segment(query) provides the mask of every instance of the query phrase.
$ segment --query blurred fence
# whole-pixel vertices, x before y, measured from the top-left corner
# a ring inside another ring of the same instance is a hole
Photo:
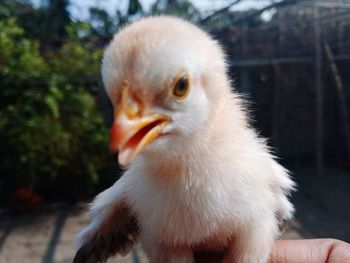
[[[231,72],[233,76],[237,81],[236,86],[254,102],[252,107],[257,118],[256,126],[266,136],[271,138],[270,144],[275,147],[281,156],[298,166],[304,163],[315,161],[318,174],[322,174],[324,162],[350,167],[349,159],[350,155],[349,103],[350,65],[350,3],[342,1],[285,1],[287,5],[277,6],[273,4],[263,9],[274,12],[271,20],[252,25],[253,15],[249,14],[240,18],[239,22],[215,32],[216,36],[223,41],[230,58]],[[262,13],[256,12],[257,16]]]

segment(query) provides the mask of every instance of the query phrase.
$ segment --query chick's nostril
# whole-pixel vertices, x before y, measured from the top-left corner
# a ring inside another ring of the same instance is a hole
[[[119,109],[123,111],[127,117],[127,118],[132,119],[136,117],[140,117],[142,114],[142,106],[141,102],[133,92],[131,92],[129,85],[125,81],[121,89],[121,97],[120,102]]]
[[[141,106],[139,102],[134,98],[132,96],[128,96],[126,99],[126,113],[129,119],[131,119],[135,117],[137,117],[141,115]]]

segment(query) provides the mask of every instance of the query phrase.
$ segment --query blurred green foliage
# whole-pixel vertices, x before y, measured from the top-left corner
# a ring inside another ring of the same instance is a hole
[[[86,22],[72,19],[69,13],[70,0],[43,0],[37,7],[29,0],[1,0],[0,5],[0,86],[1,90],[0,109],[0,204],[7,203],[13,193],[32,192],[42,195],[46,200],[76,200],[92,196],[99,187],[106,187],[111,182],[101,176],[105,171],[114,172],[110,167],[106,168],[109,159],[107,146],[108,132],[104,117],[108,119],[108,105],[99,98],[104,95],[101,91],[99,67],[103,49],[117,30],[125,24],[147,14],[138,0],[129,0],[129,5],[125,12],[116,9],[115,15],[111,15],[105,10],[98,7],[91,7],[89,11],[90,16]],[[150,14],[166,13],[185,17],[193,21],[200,20],[200,13],[188,0],[157,0],[149,10]],[[104,105],[104,112],[98,104],[102,101]],[[22,200],[16,195],[13,200]]]
[[[115,169],[110,165],[106,169],[109,158],[107,146],[108,132],[105,121],[109,118],[110,109],[101,89],[99,68],[103,49],[118,29],[125,24],[146,15],[168,14],[179,16],[200,24],[203,18],[200,12],[189,0],[157,0],[148,11],[144,10],[139,0],[129,0],[129,5],[126,11],[116,10],[113,16],[105,10],[95,6],[90,8],[88,21],[80,21],[71,17],[69,13],[70,0],[42,0],[39,5],[33,5],[32,0],[0,0],[0,86],[1,90],[0,107],[0,204],[6,203],[13,193],[39,193],[47,200],[61,200],[66,199],[75,200],[91,196],[99,188],[106,188],[115,178]],[[218,23],[211,19],[207,19],[214,28]],[[107,171],[111,175],[109,179],[102,176]],[[104,107],[102,112],[100,105],[101,101]]]
[[[97,105],[97,90],[101,49],[90,50],[77,41],[73,36],[57,48],[44,53],[40,52],[40,43],[36,40],[27,38],[23,29],[18,24],[15,18],[10,16],[0,21],[0,85],[1,89],[0,106],[0,135],[1,155],[0,166],[2,176],[0,190],[3,199],[17,188],[24,187],[35,190],[49,199],[76,199],[85,197],[92,193],[94,187],[98,180],[98,174],[106,165],[108,151],[107,146],[108,135],[102,114]]]

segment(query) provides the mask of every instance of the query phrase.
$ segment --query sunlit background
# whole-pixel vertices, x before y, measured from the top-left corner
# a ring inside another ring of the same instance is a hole
[[[0,0],[0,226],[0,262],[71,262],[74,251],[73,242],[74,236],[88,221],[85,205],[94,196],[117,180],[122,172],[116,163],[116,156],[108,151],[108,131],[112,116],[110,105],[101,82],[100,62],[103,49],[121,26],[149,15],[170,14],[182,17],[202,27],[221,43],[226,52],[230,75],[234,83],[233,88],[242,93],[248,102],[254,126],[261,135],[268,138],[268,144],[279,157],[279,161],[289,169],[298,184],[298,190],[291,199],[296,206],[296,217],[289,225],[284,238],[332,237],[350,242],[350,121],[349,117],[350,85],[350,2],[346,0],[218,0],[155,0]],[[109,262],[146,262],[140,251],[136,249],[125,258],[113,259]]]

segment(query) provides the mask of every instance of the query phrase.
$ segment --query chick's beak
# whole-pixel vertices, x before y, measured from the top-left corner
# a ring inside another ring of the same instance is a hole
[[[149,144],[162,134],[163,127],[170,121],[168,116],[154,113],[154,114],[143,115],[141,103],[135,99],[132,95],[128,93],[127,88],[122,89],[121,99],[115,114],[115,118],[110,131],[110,149],[113,151],[118,151],[118,160],[119,164],[124,166],[130,163],[138,153],[139,153]]]

